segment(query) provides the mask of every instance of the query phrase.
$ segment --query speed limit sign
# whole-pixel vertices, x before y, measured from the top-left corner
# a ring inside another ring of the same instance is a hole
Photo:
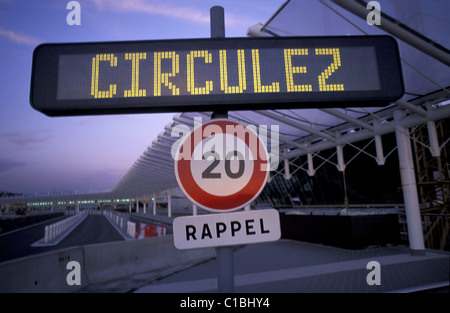
[[[214,119],[195,128],[182,140],[175,156],[175,173],[178,184],[186,196],[195,204],[207,210],[217,212],[228,212],[237,210],[244,207],[254,201],[264,187],[269,174],[269,155],[265,144],[257,135],[255,127],[247,126],[228,119]]]

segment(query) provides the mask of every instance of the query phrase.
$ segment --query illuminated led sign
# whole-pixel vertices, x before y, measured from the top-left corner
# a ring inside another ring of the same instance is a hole
[[[51,116],[101,114],[237,110],[301,108],[382,106],[400,98],[404,94],[403,82],[396,41],[389,36],[347,36],[343,37],[299,37],[206,39],[70,44],[43,44],[34,50],[30,102],[35,109]]]

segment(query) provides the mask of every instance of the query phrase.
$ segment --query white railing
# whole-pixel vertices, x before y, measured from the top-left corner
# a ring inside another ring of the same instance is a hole
[[[129,221],[127,223],[127,233],[130,237],[135,238],[136,234],[136,223]]]
[[[125,231],[124,226],[125,228],[125,221],[123,215],[120,213],[115,212],[111,211],[103,211],[103,215],[107,217],[113,223],[119,228],[123,231]],[[136,235],[136,223],[130,221],[126,221],[126,234],[131,238],[135,239]]]
[[[79,214],[74,215],[63,220],[46,226],[45,227],[44,243],[48,243],[54,241],[82,219],[86,216],[82,213],[77,213]]]

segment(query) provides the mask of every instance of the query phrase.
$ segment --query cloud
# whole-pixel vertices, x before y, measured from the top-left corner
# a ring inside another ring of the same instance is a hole
[[[106,168],[101,168],[90,172],[85,170],[74,173],[68,173],[64,176],[65,178],[64,183],[60,183],[60,185],[64,185],[66,189],[69,189],[74,191],[76,190],[80,192],[88,192],[89,190],[102,191],[107,191],[112,190],[116,183],[123,177],[126,172],[126,169]]]
[[[0,172],[8,171],[9,170],[17,167],[21,167],[26,165],[26,163],[13,160],[4,158],[0,158]]]
[[[101,180],[107,181],[111,183],[115,183],[116,182],[121,178],[122,178],[126,171],[127,170],[122,169],[112,168],[104,168],[96,171],[92,174],[95,177],[101,178]]]
[[[163,3],[156,3],[154,2],[150,3],[140,0],[93,0],[93,1],[97,8],[101,10],[106,9],[122,12],[126,11],[131,12],[138,12],[166,16],[176,18],[185,19],[196,22],[203,23],[209,23],[209,15],[202,12],[191,7],[183,7],[170,5]]]
[[[13,145],[13,146],[25,148],[32,147],[37,144],[45,142],[49,140],[51,136],[46,135],[47,131],[44,130],[36,131],[18,131],[12,132],[2,133],[0,137],[5,141]]]
[[[40,41],[36,38],[31,36],[26,35],[10,30],[0,27],[0,37],[3,37],[8,39],[9,40],[19,44],[23,44],[33,46],[37,45]]]

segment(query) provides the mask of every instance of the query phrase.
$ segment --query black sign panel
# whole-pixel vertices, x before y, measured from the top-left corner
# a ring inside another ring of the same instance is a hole
[[[51,116],[104,114],[233,110],[244,110],[302,108],[382,106],[399,99],[404,93],[403,82],[397,44],[393,38],[386,36],[347,36],[343,37],[302,37],[206,39],[63,44],[43,44],[34,50],[30,102],[35,109]]]

